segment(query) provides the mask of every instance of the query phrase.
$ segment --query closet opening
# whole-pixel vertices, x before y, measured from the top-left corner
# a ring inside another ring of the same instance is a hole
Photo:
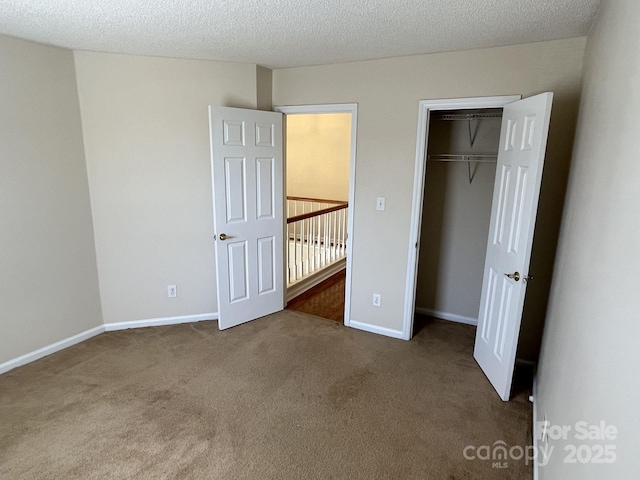
[[[477,326],[490,221],[502,119],[502,108],[481,109],[439,110],[431,111],[429,116],[426,151],[427,158],[425,174],[415,297],[416,330],[430,317]]]
[[[500,397],[506,401],[511,397],[527,285],[536,278],[530,264],[553,97],[553,92],[546,92],[523,99],[519,96],[461,98],[419,101],[419,108],[407,282],[403,328],[403,338],[410,339],[424,318],[465,323],[478,327],[450,326],[462,335],[475,334],[473,356]]]

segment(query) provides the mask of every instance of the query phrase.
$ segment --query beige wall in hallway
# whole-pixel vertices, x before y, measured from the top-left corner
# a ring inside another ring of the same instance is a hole
[[[351,138],[351,113],[334,113],[332,114],[302,114],[288,115],[286,119],[286,154],[287,158],[286,175],[286,183],[287,195],[294,196],[348,201],[349,188],[349,174]]]
[[[0,170],[0,337],[0,364],[102,324],[93,232],[73,56],[73,52],[0,35]]]
[[[407,269],[408,250],[415,241],[409,237],[419,99],[430,99],[515,94],[528,96],[547,91],[556,92],[547,159],[549,179],[543,186],[539,231],[553,239],[558,228],[566,175],[569,162],[579,94],[585,38],[572,39],[506,47],[397,58],[344,64],[274,70],[274,105],[341,103],[358,103],[357,161],[355,182],[353,279],[351,319],[398,331],[402,329]],[[531,291],[539,289],[544,297],[553,263],[553,251],[539,238],[533,252],[540,260],[537,274],[541,281]],[[386,212],[375,211],[376,196],[386,196]],[[382,306],[378,308],[372,306],[372,293],[382,293]],[[531,314],[538,322],[544,317],[544,302],[540,310]],[[534,337],[539,329],[527,334]],[[541,302],[532,302],[535,308]]]
[[[75,52],[77,77],[96,239],[96,246],[101,296],[105,323],[217,312],[212,213],[212,195],[209,146],[208,105],[257,108],[256,65],[84,52]],[[167,299],[168,284],[177,284],[178,298]]]
[[[638,368],[640,364],[640,302],[638,274],[640,270],[640,138],[638,125],[640,70],[640,3],[636,0],[604,0],[588,42],[585,60],[584,85],[571,173],[539,371],[538,419],[546,417],[553,425],[569,425],[572,429],[566,441],[553,441],[548,445],[555,449],[548,466],[541,469],[540,478],[544,480],[573,480],[637,478],[640,467],[640,422]],[[618,459],[613,464],[565,463],[566,444],[581,445],[613,445]],[[575,425],[579,420],[595,426],[603,422],[618,428],[617,438],[586,442],[575,439]]]

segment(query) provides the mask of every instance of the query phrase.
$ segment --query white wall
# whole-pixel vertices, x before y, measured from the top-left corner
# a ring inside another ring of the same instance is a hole
[[[73,56],[70,51],[42,45],[0,35],[0,171],[0,348],[0,364],[102,324],[92,224]]]
[[[208,104],[256,109],[256,65],[82,52],[75,52],[76,67],[94,223],[101,296],[105,323],[217,312],[214,254],[208,120]],[[177,284],[178,298],[167,299],[168,284]]]
[[[351,113],[333,113],[331,114],[296,114],[287,116],[286,125],[286,187],[287,195],[292,196],[348,201],[349,191],[349,174],[351,150]]]
[[[418,102],[422,99],[517,94],[527,96],[550,90],[556,92],[547,159],[550,182],[542,186],[545,200],[541,200],[540,231],[546,232],[552,240],[558,227],[567,168],[571,150],[585,39],[572,39],[515,46],[332,65],[274,70],[273,105],[340,103],[358,103],[358,134],[354,216],[352,299],[351,319],[398,331],[402,330],[408,251],[410,244],[409,233],[416,141]],[[539,288],[543,289],[547,279],[544,270],[551,271],[554,248],[539,249],[543,252]],[[385,212],[375,211],[375,196],[386,196],[387,208]],[[382,307],[372,307],[372,293],[382,293]],[[544,305],[536,315],[539,320],[544,317]]]
[[[574,426],[579,420],[598,425],[601,420],[618,428],[618,439],[587,442],[576,440],[572,429],[567,442],[556,441],[549,444],[555,448],[550,464],[541,470],[539,478],[572,480],[637,478],[640,471],[640,423],[638,367],[640,363],[640,302],[638,274],[640,270],[640,139],[638,121],[640,106],[640,30],[638,26],[640,3],[635,0],[605,0],[588,42],[585,62],[584,85],[571,173],[538,376],[538,418],[543,418],[545,411],[551,424]],[[611,465],[569,464],[564,462],[566,444],[582,445],[615,445],[618,460]]]

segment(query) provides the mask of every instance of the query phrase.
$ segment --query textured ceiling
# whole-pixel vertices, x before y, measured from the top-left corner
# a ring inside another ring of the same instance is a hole
[[[253,63],[273,68],[334,63],[427,53],[507,45],[586,35],[596,14],[600,0],[126,0],[0,0],[0,33],[73,49]]]

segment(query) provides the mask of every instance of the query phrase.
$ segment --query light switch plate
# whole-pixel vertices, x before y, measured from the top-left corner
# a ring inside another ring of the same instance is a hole
[[[376,202],[376,210],[379,211],[383,211],[385,210],[386,202],[386,198],[384,197],[377,197]]]

